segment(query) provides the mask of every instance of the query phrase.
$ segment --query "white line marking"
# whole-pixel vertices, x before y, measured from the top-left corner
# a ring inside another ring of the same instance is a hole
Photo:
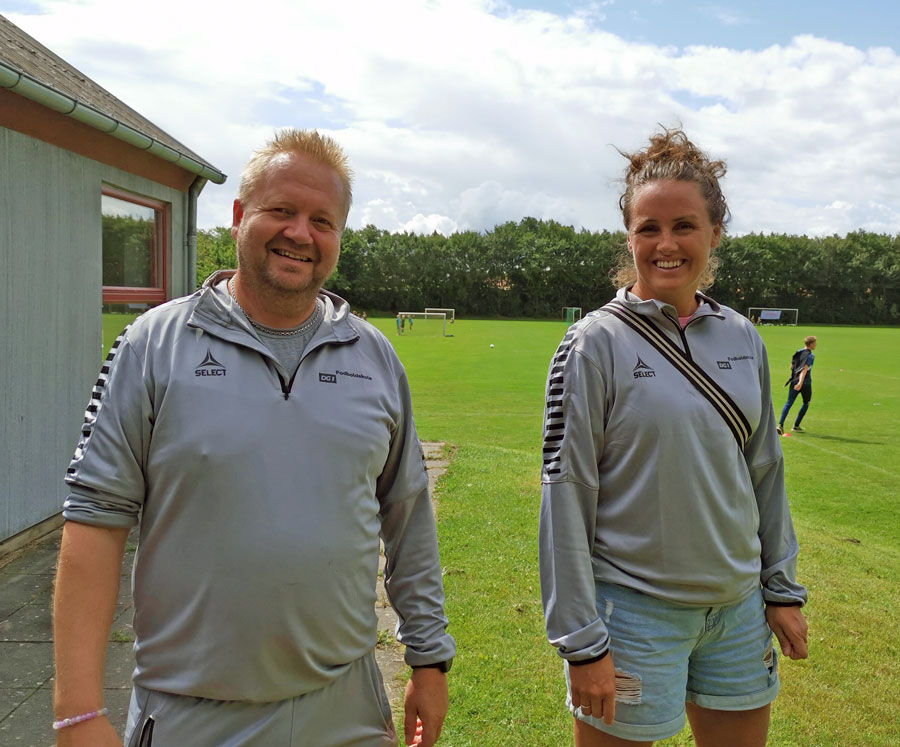
[[[846,455],[836,451],[831,450],[805,439],[802,437],[794,437],[793,443],[800,442],[807,446],[813,447],[827,453],[883,473],[895,478],[900,479],[900,474],[877,466],[869,463]]]

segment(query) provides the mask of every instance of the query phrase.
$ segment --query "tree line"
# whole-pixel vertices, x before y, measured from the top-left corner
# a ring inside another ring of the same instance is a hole
[[[564,306],[580,306],[585,313],[602,305],[616,293],[611,276],[626,249],[624,232],[577,230],[553,221],[525,218],[518,222],[507,222],[485,232],[464,231],[447,236],[389,232],[372,226],[344,230],[339,267],[325,286],[348,300],[355,311],[415,311],[431,307],[452,307],[462,316],[560,318]],[[717,251],[719,262],[715,283],[707,294],[744,314],[751,307],[799,308],[800,323],[900,324],[900,236],[857,231],[843,236],[811,237],[780,234],[749,234],[737,237],[724,235]],[[234,243],[228,227],[198,231],[198,283],[216,269],[236,266]]]

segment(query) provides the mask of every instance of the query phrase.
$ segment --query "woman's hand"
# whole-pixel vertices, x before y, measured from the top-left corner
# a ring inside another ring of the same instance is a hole
[[[608,726],[613,723],[615,711],[615,671],[611,652],[601,659],[592,663],[579,665],[570,663],[568,671],[573,705],[577,708],[581,708],[582,713],[604,721]]]
[[[808,626],[801,609],[800,605],[788,606],[767,605],[765,611],[767,623],[779,642],[783,655],[793,659],[804,659],[808,657],[807,636]]]

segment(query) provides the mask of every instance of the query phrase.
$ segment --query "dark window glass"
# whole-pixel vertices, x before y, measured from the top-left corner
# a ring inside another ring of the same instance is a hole
[[[110,186],[103,188],[101,204],[102,212],[102,279],[104,304],[128,304],[133,307],[159,304],[166,300],[166,268],[168,205],[157,200],[131,194]]]
[[[102,195],[103,286],[153,288],[158,287],[159,211],[151,207],[128,202],[108,195]]]

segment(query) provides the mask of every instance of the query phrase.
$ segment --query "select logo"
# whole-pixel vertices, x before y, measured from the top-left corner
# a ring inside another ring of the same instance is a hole
[[[209,347],[204,358],[195,370],[195,376],[226,376],[226,368],[214,358]]]
[[[727,370],[731,370],[732,366],[730,362],[728,361],[717,361],[718,368],[720,369]]]
[[[335,384],[337,383],[337,378],[336,374],[323,373],[321,371],[319,374],[319,381],[321,382]]]
[[[638,355],[637,363],[633,369],[633,374],[634,378],[646,378],[655,377],[655,370],[642,361]]]

